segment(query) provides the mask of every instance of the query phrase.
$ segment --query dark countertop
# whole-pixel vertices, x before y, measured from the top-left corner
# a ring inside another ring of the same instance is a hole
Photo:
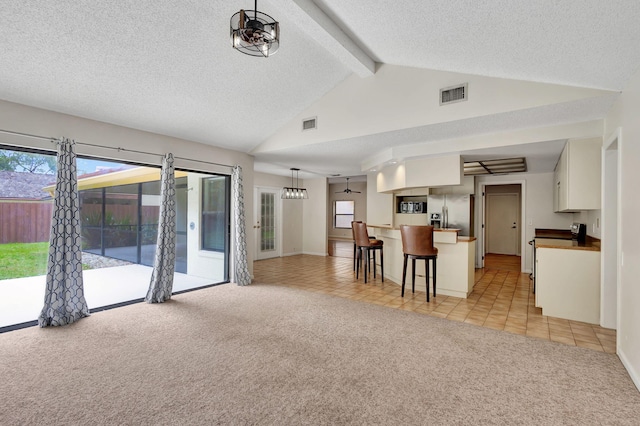
[[[574,240],[547,238],[546,237],[540,238],[537,237],[535,243],[536,249],[541,248],[567,249],[593,251],[600,251],[600,240],[591,238],[587,238],[586,242],[579,242]]]
[[[572,239],[572,235],[570,229],[557,229],[535,228],[535,238],[563,239],[568,239],[568,240]]]

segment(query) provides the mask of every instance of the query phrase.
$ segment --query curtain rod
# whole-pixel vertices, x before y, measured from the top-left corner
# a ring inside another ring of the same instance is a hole
[[[48,137],[19,132],[11,131],[0,129],[0,133],[4,133],[14,135],[22,136],[40,139],[52,141],[52,142],[58,139],[59,138]]]
[[[160,154],[147,152],[118,147],[113,147],[100,145],[81,142],[76,142],[76,144],[81,145],[94,147],[107,149],[111,149],[119,151],[124,151],[148,155],[152,155],[163,156]],[[52,142],[56,142],[59,138],[36,135],[0,129],[0,133],[4,133],[8,134],[47,140]],[[235,166],[226,164],[212,162],[176,156],[173,157],[177,159],[213,165],[227,167],[232,168]]]

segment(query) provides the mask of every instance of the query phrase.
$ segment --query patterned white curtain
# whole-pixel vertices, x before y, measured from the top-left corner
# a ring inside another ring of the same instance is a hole
[[[76,156],[74,149],[75,143],[68,139],[58,140],[57,173],[50,238],[44,306],[37,321],[40,327],[65,325],[89,315],[89,309],[85,299],[83,286],[80,213],[79,205],[77,179]]]
[[[234,238],[234,279],[237,284],[241,286],[249,285],[252,281],[248,267],[246,241],[245,214],[242,175],[242,170],[240,166],[234,166],[232,170],[232,182],[233,210],[235,227]]]
[[[167,153],[163,159],[161,178],[161,202],[159,216],[157,243],[153,270],[148,291],[144,300],[148,303],[161,303],[171,298],[175,268],[176,246],[176,197],[174,161],[173,154]]]

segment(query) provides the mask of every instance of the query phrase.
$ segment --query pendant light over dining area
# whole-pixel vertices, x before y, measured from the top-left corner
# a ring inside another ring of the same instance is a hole
[[[291,168],[291,187],[283,187],[281,195],[281,199],[309,199],[307,189],[299,187],[299,168]],[[294,183],[294,171],[295,173],[295,186]]]

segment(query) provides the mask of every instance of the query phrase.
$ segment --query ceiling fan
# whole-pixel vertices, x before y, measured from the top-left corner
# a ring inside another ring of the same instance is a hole
[[[335,193],[348,193],[346,194],[353,193],[361,193],[361,191],[356,191],[349,189],[349,178],[346,178],[347,184],[346,189],[345,189],[342,191],[338,191]]]

